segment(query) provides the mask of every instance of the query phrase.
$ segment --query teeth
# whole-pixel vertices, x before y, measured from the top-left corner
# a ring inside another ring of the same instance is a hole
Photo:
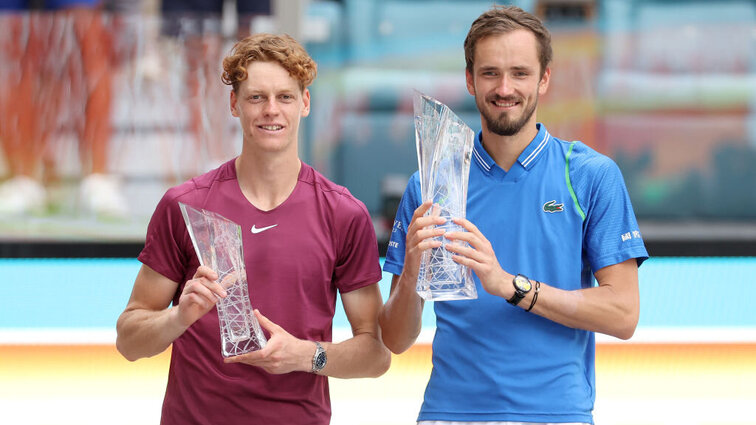
[[[262,125],[261,128],[272,131],[279,130],[283,128],[282,126],[274,125]]]
[[[506,103],[494,102],[496,106],[503,107],[511,107],[516,105],[516,101],[515,103]]]

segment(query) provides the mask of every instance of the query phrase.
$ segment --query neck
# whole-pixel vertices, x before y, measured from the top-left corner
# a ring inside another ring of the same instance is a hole
[[[234,161],[239,185],[242,192],[249,202],[257,208],[263,211],[272,210],[284,202],[293,191],[296,185],[301,167],[301,163],[297,155],[254,154],[245,153],[243,148],[242,154]]]
[[[509,136],[501,136],[490,131],[483,124],[481,144],[484,148],[498,166],[508,172],[524,150],[535,137],[538,133],[535,122],[526,124],[517,134]]]

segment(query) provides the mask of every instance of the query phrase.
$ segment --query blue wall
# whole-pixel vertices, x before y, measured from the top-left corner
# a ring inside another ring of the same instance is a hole
[[[140,263],[134,259],[0,259],[0,274],[5,279],[0,288],[0,330],[11,328],[31,329],[50,328],[115,329],[116,320],[127,303]],[[670,327],[690,327],[703,328],[735,327],[756,328],[756,311],[753,307],[753,301],[756,297],[756,257],[730,258],[668,258],[650,258],[640,269],[641,293],[641,314],[639,328]],[[339,303],[334,324],[336,328],[350,328]],[[435,323],[432,307],[428,304],[424,311],[424,326],[431,329]],[[391,275],[384,272],[384,277],[380,284],[384,299],[388,297]]]

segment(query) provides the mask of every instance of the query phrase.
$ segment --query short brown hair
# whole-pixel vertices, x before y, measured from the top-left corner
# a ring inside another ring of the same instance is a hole
[[[299,82],[301,90],[311,84],[317,75],[317,65],[302,46],[295,39],[288,35],[278,35],[259,33],[247,37],[237,42],[227,57],[223,61],[223,72],[221,78],[224,83],[232,86],[234,92],[238,91],[239,86],[248,76],[246,67],[251,63],[257,61],[264,62],[276,62],[289,72],[290,76]]]
[[[477,42],[481,39],[489,36],[507,33],[519,29],[529,30],[535,35],[538,46],[538,53],[542,77],[553,56],[550,33],[539,18],[515,6],[495,6],[482,14],[473,22],[464,42],[464,50],[467,70],[471,73],[473,72],[475,50]]]

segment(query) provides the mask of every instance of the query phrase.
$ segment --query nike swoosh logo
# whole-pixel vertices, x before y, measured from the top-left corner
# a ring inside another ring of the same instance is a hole
[[[277,224],[276,224],[260,228],[256,228],[255,225],[252,226],[251,231],[253,234],[257,234],[264,231],[272,228],[277,226]]]

